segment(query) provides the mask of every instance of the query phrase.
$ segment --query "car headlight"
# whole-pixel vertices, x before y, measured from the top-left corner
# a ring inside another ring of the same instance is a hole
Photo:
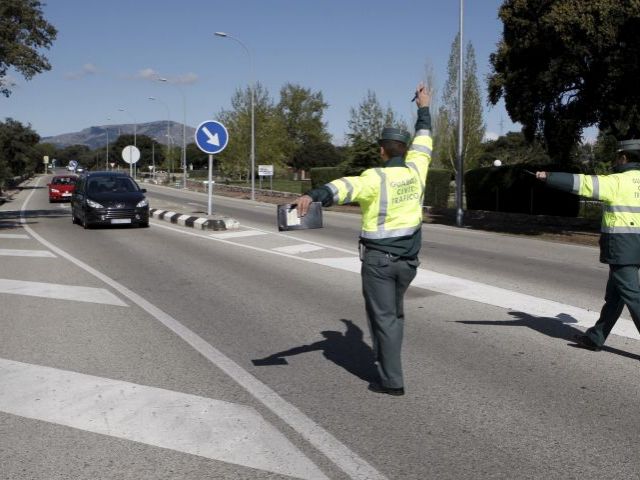
[[[147,199],[142,199],[136,206],[136,208],[142,208],[148,206],[148,202]]]
[[[52,187],[50,191],[53,193],[59,193],[61,192],[57,189],[53,188]]]
[[[87,204],[89,207],[98,209],[99,208],[104,208],[102,205],[90,199],[87,199]]]

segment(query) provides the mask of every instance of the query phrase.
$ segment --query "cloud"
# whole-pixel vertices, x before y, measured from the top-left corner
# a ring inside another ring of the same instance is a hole
[[[197,74],[190,72],[188,73],[176,76],[166,77],[159,77],[164,79],[167,83],[181,85],[191,85],[196,83],[200,80]]]
[[[191,73],[184,74],[177,77],[173,83],[181,84],[185,85],[189,85],[197,83],[199,79],[198,75],[190,72]]]
[[[64,77],[70,80],[78,80],[88,76],[93,75],[99,73],[99,69],[95,65],[91,63],[87,63],[82,66],[81,70],[73,72],[68,72]]]
[[[161,77],[159,73],[153,69],[151,68],[146,68],[139,71],[135,74],[133,78],[143,80],[156,81]]]
[[[143,68],[132,76],[124,77],[129,79],[156,82],[160,80],[165,81],[168,83],[180,85],[189,85],[197,83],[199,79],[198,75],[191,72],[179,75],[169,77],[161,75],[159,72],[152,68]]]
[[[11,76],[11,75],[7,75],[3,77],[0,77],[0,87],[15,87],[19,84],[17,84],[17,79]]]

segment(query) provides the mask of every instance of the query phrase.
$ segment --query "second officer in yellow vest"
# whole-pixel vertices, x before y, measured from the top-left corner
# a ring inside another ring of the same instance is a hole
[[[582,335],[576,336],[575,340],[582,347],[596,351],[600,350],[626,305],[636,327],[640,332],[640,287],[638,275],[640,264],[640,140],[619,141],[617,157],[614,162],[614,174],[593,176],[577,174],[537,172],[537,178],[545,181],[548,186],[567,191],[586,197],[602,201],[604,205],[601,227],[600,248],[600,262],[609,264],[609,276],[606,288],[605,302],[597,322]]]
[[[362,213],[360,240],[362,288],[379,377],[369,385],[369,389],[377,393],[400,395],[405,394],[401,360],[404,319],[403,301],[405,292],[416,275],[419,263],[418,256],[421,245],[422,209],[426,180],[432,152],[431,122],[429,108],[431,92],[421,83],[417,90],[416,101],[418,112],[413,142],[409,145],[410,133],[394,128],[384,128],[379,141],[381,158],[385,161],[384,167],[367,169],[360,176],[341,178],[308,192],[297,200],[298,215],[305,216],[311,201],[319,201],[325,206],[355,202],[360,205]]]

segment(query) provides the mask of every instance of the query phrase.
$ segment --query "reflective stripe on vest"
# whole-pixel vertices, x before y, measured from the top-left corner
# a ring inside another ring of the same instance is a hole
[[[640,226],[634,227],[627,226],[613,227],[609,227],[601,226],[601,233],[616,234],[640,234]]]
[[[344,178],[341,178],[336,180],[344,184],[347,194],[345,197],[344,201],[340,202],[339,195],[339,190],[335,186],[330,183],[325,185],[333,192],[333,203],[337,204],[344,203],[350,203],[352,199],[353,195],[353,190],[354,190],[353,186],[349,181]]]
[[[640,207],[636,206],[609,205],[604,205],[603,210],[606,212],[623,212],[636,213],[640,213]]]
[[[381,187],[380,190],[379,203],[378,218],[377,223],[378,231],[384,231],[384,227],[387,215],[388,207],[388,195],[386,181],[386,175],[381,168],[375,168],[374,170],[376,174],[380,177],[380,183]]]

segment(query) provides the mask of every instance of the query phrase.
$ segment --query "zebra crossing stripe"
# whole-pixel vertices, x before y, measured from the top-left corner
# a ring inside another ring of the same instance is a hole
[[[174,391],[9,360],[0,358],[0,411],[19,416],[128,440],[296,478],[311,480],[328,480],[326,476],[296,447],[251,407]]]
[[[65,300],[70,300],[82,302],[105,304],[119,306],[126,306],[128,305],[106,289],[81,286],[37,282],[8,279],[0,279],[0,293],[22,295]]]
[[[292,245],[274,248],[272,250],[284,253],[293,254],[306,253],[315,251],[324,250],[324,248],[317,245],[309,244],[300,244],[296,245]]]
[[[0,249],[0,256],[10,256],[33,257],[42,257],[55,258],[56,256],[51,252],[47,250],[30,250],[8,249]]]
[[[31,238],[27,235],[23,234],[0,234],[0,239],[27,239]]]

